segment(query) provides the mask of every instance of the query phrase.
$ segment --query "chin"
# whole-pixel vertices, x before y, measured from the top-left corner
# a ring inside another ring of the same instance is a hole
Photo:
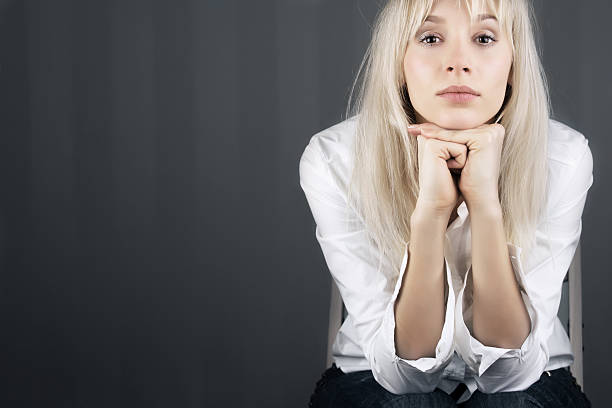
[[[432,121],[438,126],[446,129],[455,130],[463,130],[475,128],[482,125],[482,124],[486,123],[486,119],[481,119],[459,118],[445,118],[438,121]]]
[[[468,110],[463,109],[459,110],[456,110],[444,112],[443,114],[439,111],[432,115],[418,115],[419,123],[425,122],[432,123],[442,128],[452,130],[461,130],[472,129],[487,123],[488,116],[482,114],[482,112],[475,112]]]

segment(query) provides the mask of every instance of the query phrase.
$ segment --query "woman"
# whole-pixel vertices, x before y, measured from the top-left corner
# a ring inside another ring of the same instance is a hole
[[[333,278],[339,289],[348,314],[333,345],[334,364],[321,375],[310,401],[311,407],[420,406],[514,407],[523,404],[544,407],[591,406],[568,369],[573,360],[568,337],[557,316],[563,282],[580,238],[582,212],[592,180],[592,156],[585,136],[550,117],[548,91],[532,32],[533,11],[526,0],[390,0],[379,13],[366,57],[364,78],[353,113],[346,120],[313,136],[300,160],[300,182],[316,222],[316,235]]]

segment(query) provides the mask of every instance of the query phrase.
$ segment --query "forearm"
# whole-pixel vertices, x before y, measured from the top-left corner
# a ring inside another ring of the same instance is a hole
[[[521,295],[510,261],[504,230],[501,207],[498,201],[490,204],[469,208],[471,223],[472,258],[473,298],[473,331],[472,335],[485,345],[504,348],[520,348],[530,331],[530,319]]]
[[[444,322],[447,287],[443,249],[446,229],[449,217],[442,214],[436,214],[417,208],[411,218],[411,234],[409,246],[409,258],[401,287],[395,305],[395,339],[397,355],[402,358],[413,360],[423,357],[435,357],[435,347],[441,335]]]

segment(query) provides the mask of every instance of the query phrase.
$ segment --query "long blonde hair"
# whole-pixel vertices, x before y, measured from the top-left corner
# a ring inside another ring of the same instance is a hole
[[[376,17],[371,40],[352,87],[345,118],[357,116],[354,150],[355,163],[348,191],[349,203],[357,209],[380,253],[395,265],[399,265],[410,236],[410,221],[418,196],[417,140],[407,132],[407,126],[415,121],[414,111],[408,97],[403,76],[403,58],[408,42],[430,12],[435,0],[389,0]],[[505,129],[505,135],[500,164],[499,195],[507,241],[521,247],[521,256],[534,244],[536,227],[544,208],[547,195],[547,160],[548,126],[551,106],[547,82],[535,44],[532,20],[535,24],[534,12],[528,0],[457,0],[457,5],[464,2],[472,19],[477,18],[471,10],[481,10],[483,5],[492,10],[513,46],[512,86],[507,88],[506,98],[497,115]],[[354,105],[350,105],[354,91],[362,73],[363,77]]]

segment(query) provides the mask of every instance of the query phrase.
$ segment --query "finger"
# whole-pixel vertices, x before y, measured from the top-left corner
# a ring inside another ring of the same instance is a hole
[[[424,122],[426,123],[414,124],[408,125],[408,132],[412,134],[420,134],[421,130],[426,130],[443,129],[438,126],[434,124],[429,122]]]
[[[425,140],[422,136],[418,135],[417,136],[417,164],[419,167],[420,169],[421,164],[423,161],[422,157],[423,153],[423,141]]]
[[[449,169],[455,170],[459,170],[463,168],[465,166],[454,158],[447,160],[447,164]]]
[[[418,134],[420,133],[422,129],[429,128],[437,128],[438,126],[432,123],[427,122],[425,123],[420,123],[408,125],[407,129],[409,133]]]
[[[409,129],[408,127],[408,131],[411,135],[415,136],[420,134],[421,132],[420,128],[418,127],[410,127]]]
[[[415,124],[417,125],[413,125],[408,129],[412,128],[426,131],[429,130],[431,131],[440,129],[441,130],[445,129],[433,123],[429,122],[423,122],[425,123]]]
[[[471,132],[460,131],[456,131],[439,128],[421,128],[420,132],[421,135],[427,138],[431,138],[443,141],[456,143],[461,144],[466,144],[472,140],[474,136]]]
[[[433,138],[446,141],[464,144],[471,146],[473,142],[477,142],[484,135],[490,134],[491,131],[496,136],[503,138],[505,135],[505,128],[500,124],[495,123],[493,124],[485,124],[473,129],[465,130],[452,130],[441,128],[432,124],[420,127],[420,134],[427,138]]]
[[[449,165],[449,168],[463,168],[467,159],[468,149],[466,145],[452,142],[447,142],[432,138],[427,138],[420,135],[418,137],[423,146],[426,142],[430,149],[435,152],[440,157],[446,160]]]
[[[467,161],[467,154],[468,150],[467,146],[463,144],[459,144],[451,142],[443,142],[448,150],[449,154],[451,157],[447,162],[449,168],[453,168],[462,169]]]

